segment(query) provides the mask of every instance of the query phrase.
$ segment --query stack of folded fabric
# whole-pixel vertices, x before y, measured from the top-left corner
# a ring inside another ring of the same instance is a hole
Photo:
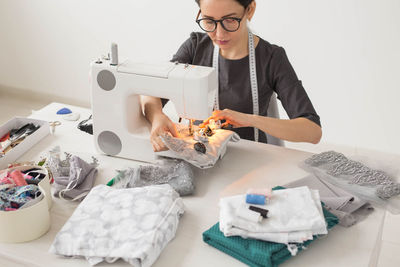
[[[338,223],[337,217],[321,207],[318,191],[308,189],[308,187],[302,187],[280,190],[275,190],[284,188],[277,186],[273,192],[270,200],[264,205],[253,205],[257,207],[268,210],[268,216],[260,221],[248,220],[237,212],[249,206],[246,202],[246,195],[238,195],[230,197],[222,198],[220,202],[220,221],[208,230],[203,233],[203,240],[207,243],[213,246],[251,266],[276,266],[303,249],[319,235],[328,234],[327,229],[329,229]]]

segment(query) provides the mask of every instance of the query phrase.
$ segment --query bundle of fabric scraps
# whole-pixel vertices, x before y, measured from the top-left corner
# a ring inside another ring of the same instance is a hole
[[[220,202],[220,221],[203,234],[203,241],[251,266],[276,266],[295,255],[304,249],[320,235],[326,235],[329,229],[338,223],[338,218],[322,207],[317,189],[312,191],[307,187],[302,187],[287,189],[275,187],[271,196],[264,205],[248,205],[249,199],[245,194],[222,198]],[[262,218],[254,220],[254,214],[249,214],[249,210],[259,214]],[[248,212],[243,212],[246,208]]]
[[[237,142],[241,139],[238,134],[230,130],[218,129],[210,129],[206,130],[200,129],[196,126],[194,126],[194,132],[190,132],[186,126],[181,125],[177,125],[180,136],[178,137],[174,137],[169,134],[162,135],[160,137],[165,144],[172,152],[175,158],[182,159],[199,168],[205,169],[213,167],[218,160],[225,154],[227,145],[229,141]],[[158,154],[162,156],[164,152],[158,152]]]
[[[37,185],[38,181],[46,176],[46,174],[44,174],[39,170],[30,169],[22,172],[18,170],[11,171],[7,170],[0,171],[0,211],[11,211],[28,207],[33,205],[43,199],[44,195],[43,195]]]
[[[50,253],[72,257],[85,257],[92,266],[104,261],[110,263],[122,259],[134,266],[151,266],[168,243],[175,235],[180,217],[184,211],[182,200],[170,185],[165,184],[137,188],[117,189],[104,185],[99,185],[93,188],[88,195],[81,203],[57,235],[50,249]]]
[[[157,165],[144,165],[134,168],[130,168],[123,170],[119,170],[117,175],[107,184],[115,188],[130,188],[161,184],[169,184],[175,189],[180,196],[189,195],[193,193],[195,187],[194,184],[194,175],[190,165],[185,161],[174,159],[164,159],[159,161]]]
[[[65,159],[61,159],[60,147],[57,147],[49,152],[49,157],[47,163],[47,165],[53,175],[54,181],[53,187],[54,189],[54,196],[67,200],[76,201],[81,201],[89,192],[93,187],[97,173],[98,160],[92,156],[92,163],[88,163],[77,156],[65,152]]]
[[[239,235],[245,238],[249,237],[269,241],[287,244],[292,242],[301,243],[306,240],[313,239],[313,235],[318,235],[327,234],[326,224],[323,215],[318,191],[309,189],[305,186],[301,187],[274,191],[270,200],[264,205],[258,205],[256,206],[268,210],[268,217],[260,222],[252,222],[237,215],[237,210],[243,207],[247,207],[250,205],[246,201],[246,195],[238,195],[229,197],[221,198],[220,203],[220,230],[227,236],[234,236]]]

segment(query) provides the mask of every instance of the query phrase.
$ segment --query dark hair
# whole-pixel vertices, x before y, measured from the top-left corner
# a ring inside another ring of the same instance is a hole
[[[253,3],[253,0],[234,0],[236,1],[240,4],[245,8],[247,8],[252,1]],[[195,0],[195,1],[200,7],[200,0]]]

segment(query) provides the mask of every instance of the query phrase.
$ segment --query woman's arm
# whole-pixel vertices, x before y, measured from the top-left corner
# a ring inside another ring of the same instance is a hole
[[[203,122],[203,124],[207,124],[210,119],[219,120],[226,120],[225,125],[230,124],[236,127],[255,127],[271,135],[280,139],[295,142],[307,142],[317,144],[320,140],[322,136],[322,131],[320,126],[308,119],[302,117],[286,120],[268,117],[242,113],[228,109],[214,111],[212,116]]]
[[[159,137],[161,135],[167,133],[165,132],[170,132],[174,137],[178,137],[178,133],[173,122],[168,118],[168,116],[163,113],[162,108],[162,104],[160,99],[156,97],[146,96],[141,97],[142,108],[145,116],[152,126],[150,134],[150,140],[153,146],[153,151],[160,151],[167,150],[166,146]]]
[[[316,144],[321,140],[322,134],[322,130],[320,126],[310,120],[302,117],[286,120],[274,118],[252,115],[250,116],[254,117],[250,119],[251,127],[255,127],[267,133],[272,136],[276,137],[280,139],[289,141],[294,142],[306,142]]]
[[[162,109],[163,105],[160,98],[147,96],[141,96],[142,106],[145,116],[152,126],[150,138],[154,151],[160,151],[167,150],[166,146],[159,137],[161,135],[166,133],[164,132],[170,132],[176,138],[179,134],[176,129],[175,124],[163,113]],[[194,33],[191,33],[190,37],[181,45],[177,52],[170,61],[174,62],[187,63],[192,64],[192,61],[194,53],[198,38],[198,34]],[[166,98],[164,104],[168,101]]]

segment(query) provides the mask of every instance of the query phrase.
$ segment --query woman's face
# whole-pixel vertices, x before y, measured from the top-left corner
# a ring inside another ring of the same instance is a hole
[[[200,0],[201,18],[209,18],[217,20],[222,19],[225,17],[229,17],[242,18],[239,29],[234,32],[229,32],[224,29],[219,22],[216,29],[214,32],[208,32],[209,37],[210,37],[214,44],[218,45],[222,49],[228,49],[234,46],[239,43],[241,39],[247,36],[247,14],[245,14],[246,10],[241,4],[234,0]]]

